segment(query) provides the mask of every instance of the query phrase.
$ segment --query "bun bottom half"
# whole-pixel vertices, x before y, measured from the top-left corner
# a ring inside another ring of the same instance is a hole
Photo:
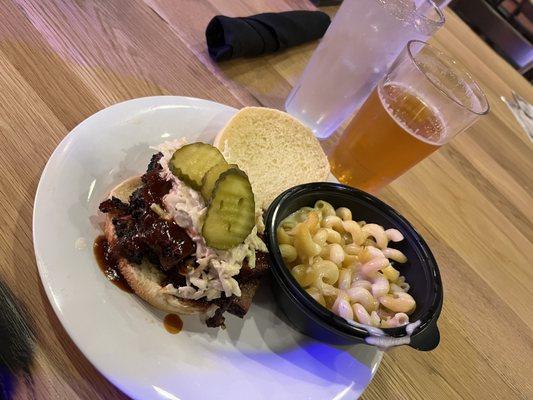
[[[119,258],[118,261],[119,270],[136,295],[156,308],[165,312],[189,315],[205,313],[210,306],[210,304],[204,301],[191,300],[179,298],[171,294],[164,293],[162,289],[162,284],[165,279],[165,275],[153,264],[145,259],[139,264],[132,263],[124,258]],[[140,176],[136,176],[128,179],[122,182],[111,191],[110,197],[115,197],[128,204],[130,195],[142,184]],[[117,239],[115,232],[115,228],[112,221],[113,215],[106,214],[104,233],[111,247],[113,246]]]

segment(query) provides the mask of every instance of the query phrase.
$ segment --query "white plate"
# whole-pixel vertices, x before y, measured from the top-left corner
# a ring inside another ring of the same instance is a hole
[[[51,157],[42,175],[35,198],[33,228],[35,252],[40,275],[48,297],[63,326],[83,353],[108,379],[131,397],[139,399],[335,399],[352,399],[360,395],[372,378],[381,360],[381,352],[370,346],[337,347],[317,342],[300,334],[288,325],[274,303],[268,286],[264,285],[254,300],[254,304],[244,320],[228,315],[226,330],[205,328],[196,317],[184,317],[184,330],[178,335],[167,334],[162,322],[164,315],[132,295],[122,291],[106,280],[93,258],[92,242],[100,232],[101,215],[97,214],[98,205],[112,187],[127,177],[144,172],[153,152],[149,147],[165,140],[184,136],[191,140],[211,142],[218,131],[237,110],[231,107],[204,100],[180,97],[162,96],[137,99],[114,105],[90,117],[75,128],[60,144]]]

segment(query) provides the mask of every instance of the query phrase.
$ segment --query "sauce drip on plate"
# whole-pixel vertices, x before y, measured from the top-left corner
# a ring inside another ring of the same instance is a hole
[[[110,281],[118,287],[126,292],[133,293],[133,291],[118,269],[118,263],[111,253],[109,243],[104,235],[100,235],[95,240],[93,247],[93,251],[97,262],[101,270],[109,281]]]
[[[164,321],[164,326],[168,333],[175,334],[180,333],[183,327],[183,322],[179,316],[175,314],[169,314],[165,316]]]

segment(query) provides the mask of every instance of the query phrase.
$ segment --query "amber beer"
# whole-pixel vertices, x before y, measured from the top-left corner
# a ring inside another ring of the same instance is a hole
[[[402,86],[392,83],[377,87],[361,108],[343,133],[341,139],[330,156],[330,160],[333,174],[343,183],[371,192],[375,192],[396,178],[440,147],[444,142],[445,126],[437,111],[414,92]]]

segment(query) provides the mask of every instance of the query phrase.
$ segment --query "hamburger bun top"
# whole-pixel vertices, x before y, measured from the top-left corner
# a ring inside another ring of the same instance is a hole
[[[262,209],[266,209],[277,196],[290,187],[301,184],[326,180],[330,172],[329,163],[325,154],[311,130],[289,114],[275,109],[256,107],[245,107],[235,115],[215,138],[214,145],[222,152],[229,163],[235,163],[248,175],[256,198],[256,202]]]

